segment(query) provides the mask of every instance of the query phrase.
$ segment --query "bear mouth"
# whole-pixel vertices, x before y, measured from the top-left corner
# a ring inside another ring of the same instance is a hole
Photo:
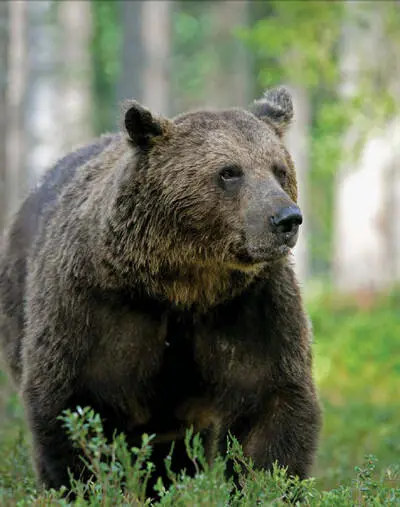
[[[283,244],[278,247],[273,249],[263,250],[253,250],[247,249],[237,254],[236,258],[239,264],[245,267],[256,267],[260,265],[273,262],[278,261],[285,257],[291,253],[291,248],[288,244]]]

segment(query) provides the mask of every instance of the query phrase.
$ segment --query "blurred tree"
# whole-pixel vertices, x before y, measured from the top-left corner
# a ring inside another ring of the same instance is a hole
[[[253,81],[251,77],[252,53],[237,36],[237,31],[249,24],[250,1],[197,1],[189,2],[176,0],[173,15],[174,36],[173,41],[173,71],[172,76],[173,98],[173,112],[177,113],[184,110],[203,107],[245,106],[253,95],[251,88]]]
[[[119,100],[134,98],[159,114],[169,115],[171,111],[170,89],[169,84],[172,58],[171,53],[171,11],[173,2],[166,0],[156,0],[149,2],[122,2],[121,6],[123,39],[122,44],[122,65],[118,87],[118,96]]]
[[[131,70],[126,67],[127,59],[121,57],[122,46],[127,55],[136,51],[135,39],[130,38],[122,44],[122,37],[128,37],[137,33],[137,24],[140,20],[135,13],[135,8],[141,3],[133,1],[118,1],[108,2],[101,0],[91,0],[92,18],[93,29],[90,50],[92,56],[93,94],[93,124],[95,133],[99,135],[110,130],[114,130],[117,126],[117,119],[116,115],[117,101],[127,97],[125,89],[117,91],[116,83],[120,82],[121,70]],[[124,29],[122,23],[130,24],[130,28]],[[127,13],[124,9],[129,10]]]
[[[76,145],[89,141],[93,134],[92,127],[92,73],[90,49],[92,30],[92,14],[90,1],[82,0],[60,2],[58,6],[58,23],[60,30],[60,56],[62,64],[60,89],[61,93],[60,112],[63,119],[63,151],[71,150]]]
[[[26,94],[24,102],[25,114],[26,176],[27,186],[31,185],[44,171],[60,157],[75,146],[89,140],[92,135],[91,121],[92,93],[91,59],[90,54],[91,30],[91,3],[83,1],[54,2],[50,0],[28,1],[28,18],[27,35],[28,39],[27,58]]]
[[[390,10],[387,15],[386,22],[386,32],[393,42],[389,48],[391,55],[385,59],[386,65],[391,69],[391,78],[389,87],[392,94],[395,99],[395,105],[396,117],[392,126],[393,138],[390,177],[388,184],[390,190],[388,207],[393,216],[389,223],[390,225],[389,239],[391,242],[391,266],[393,278],[399,286],[400,284],[400,218],[400,182],[400,112],[400,27],[400,2],[398,1],[393,6],[393,16]]]
[[[142,99],[143,103],[156,112],[160,114],[169,115],[171,111],[170,98],[170,90],[169,85],[172,59],[171,50],[171,12],[172,2],[168,0],[154,0],[150,2],[142,2],[141,35],[143,43],[143,56],[142,77],[143,81],[142,90]]]
[[[247,1],[224,0],[215,2],[208,2],[209,28],[207,37],[204,43],[213,57],[209,60],[211,64],[205,83],[204,89],[206,106],[218,108],[237,106],[246,106],[249,100],[249,63],[243,43],[235,35],[235,30],[246,27],[248,23],[249,5]]]
[[[8,131],[7,120],[7,83],[8,43],[8,16],[9,2],[0,2],[0,234],[5,224],[6,216],[6,168],[7,164],[6,157],[6,144]]]
[[[296,85],[288,86],[292,96],[295,114],[293,122],[287,134],[287,145],[293,159],[296,168],[298,184],[298,191],[299,195],[298,202],[304,218],[298,242],[294,250],[294,256],[296,271],[299,278],[302,282],[306,280],[310,273],[308,244],[310,236],[310,229],[309,218],[311,211],[309,207],[309,187],[310,149],[311,123],[311,102],[309,94],[304,86]]]
[[[142,20],[142,2],[131,2],[123,1],[118,4],[121,20],[122,39],[121,48],[121,69],[117,86],[117,96],[120,103],[124,100],[133,98],[139,101],[142,100],[142,94],[143,90],[142,83],[142,77],[144,62],[144,54],[141,28]]]
[[[24,104],[25,115],[24,119],[25,127],[24,138],[26,149],[24,162],[26,175],[25,177],[27,186],[32,185],[50,165],[61,156],[63,147],[65,115],[61,113],[63,99],[60,90],[60,79],[59,74],[61,59],[60,47],[58,37],[58,27],[56,23],[56,12],[52,0],[28,1],[28,25],[26,29],[28,44],[26,51],[26,86]]]
[[[26,66],[27,42],[26,36],[27,32],[27,14],[28,2],[24,0],[8,1],[9,13],[8,63],[7,108],[7,126],[8,130],[6,152],[6,203],[7,216],[15,212],[26,185],[26,174],[24,160],[25,155],[24,134],[24,104],[25,88],[27,83]]]
[[[343,29],[341,54],[343,79],[341,87],[344,107],[348,107],[352,115],[352,122],[345,138],[345,157],[337,177],[335,233],[335,284],[341,290],[353,291],[364,290],[379,290],[389,286],[399,277],[399,221],[394,219],[399,193],[398,162],[400,158],[400,121],[395,104],[399,105],[398,82],[400,63],[400,38],[391,36],[388,24],[397,18],[397,27],[400,20],[400,10],[394,3],[368,4],[346,2],[347,16]]]

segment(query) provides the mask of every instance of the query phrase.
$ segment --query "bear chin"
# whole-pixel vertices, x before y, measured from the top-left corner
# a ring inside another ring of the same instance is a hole
[[[250,252],[248,251],[240,254],[236,257],[237,261],[231,264],[235,265],[237,269],[244,271],[256,271],[264,267],[272,262],[279,261],[286,258],[291,252],[291,247],[287,245],[281,245],[273,250],[266,251]]]

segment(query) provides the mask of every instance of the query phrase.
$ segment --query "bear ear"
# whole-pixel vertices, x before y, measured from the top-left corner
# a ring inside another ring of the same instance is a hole
[[[167,119],[155,117],[149,110],[137,102],[132,100],[123,103],[123,126],[133,143],[141,147],[145,147],[149,145],[154,138],[165,135],[168,123],[170,123]]]
[[[281,137],[283,135],[289,126],[293,118],[293,105],[292,98],[288,90],[284,87],[279,87],[266,91],[261,99],[254,101],[251,107],[253,114],[263,121],[270,123]]]

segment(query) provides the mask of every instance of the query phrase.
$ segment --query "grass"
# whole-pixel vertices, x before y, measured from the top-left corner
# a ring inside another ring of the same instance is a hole
[[[224,479],[225,461],[221,457],[211,469],[205,462],[200,441],[195,435],[187,434],[187,447],[199,471],[194,479],[172,476],[172,485],[168,490],[158,483],[160,500],[152,505],[173,506],[226,506],[283,505],[288,502],[288,491],[302,499],[302,505],[318,506],[369,505],[400,505],[400,399],[398,392],[400,377],[400,357],[398,353],[400,334],[400,292],[373,299],[367,293],[355,299],[345,299],[331,294],[315,297],[307,303],[314,325],[315,373],[324,410],[324,425],[313,479],[301,482],[287,478],[283,469],[275,468],[273,475],[254,470],[251,463],[244,458],[236,441],[231,442],[230,455],[239,469],[247,472],[242,478],[242,489],[238,490]],[[85,452],[86,458],[98,480],[92,484],[74,484],[78,505],[143,505],[151,503],[144,495],[143,485],[151,469],[151,436],[144,436],[142,448],[132,450],[138,459],[132,464],[123,437],[119,437],[111,444],[102,439],[101,422],[95,414],[84,409],[68,415],[66,421],[68,429]],[[0,376],[0,506],[36,506],[67,505],[68,501],[55,492],[37,493],[29,456],[29,436],[26,431],[20,402],[7,385],[5,375]],[[99,448],[110,457],[108,464],[99,463],[96,452]],[[127,478],[126,486],[121,488],[124,473]],[[95,440],[87,437],[89,427]]]

